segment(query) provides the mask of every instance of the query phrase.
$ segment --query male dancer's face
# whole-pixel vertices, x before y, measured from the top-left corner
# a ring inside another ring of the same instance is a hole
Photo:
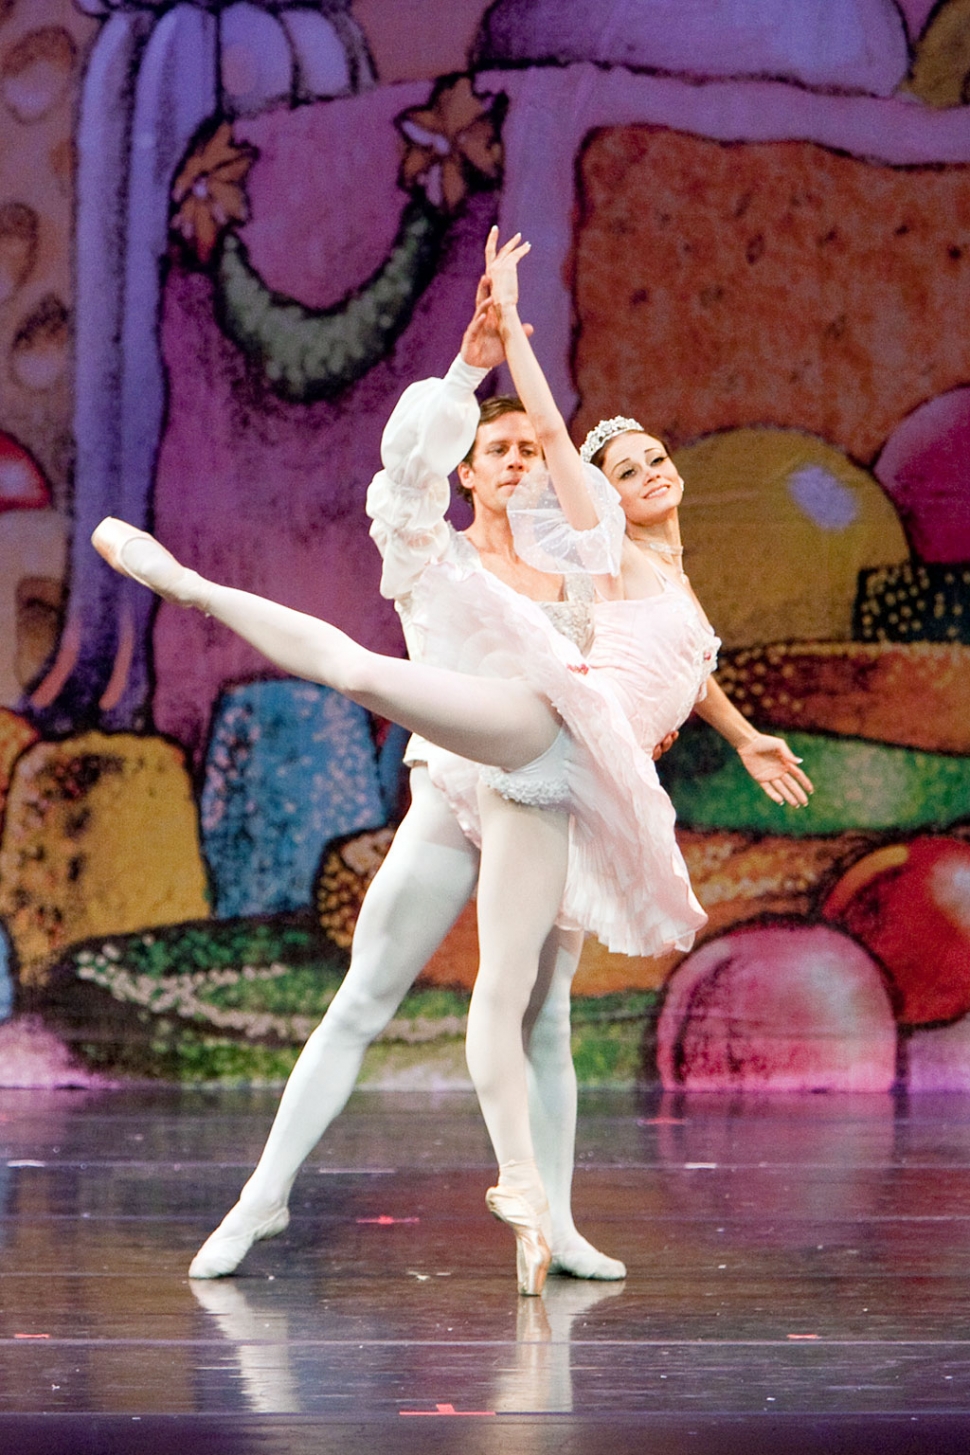
[[[505,515],[510,496],[523,477],[541,457],[541,450],[532,423],[523,412],[510,412],[481,425],[478,430],[471,462],[459,464],[458,473],[461,483],[472,495],[476,517],[483,513]]]

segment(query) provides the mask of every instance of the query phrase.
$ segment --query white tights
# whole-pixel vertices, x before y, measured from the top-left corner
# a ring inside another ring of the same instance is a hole
[[[289,1078],[264,1150],[246,1189],[246,1201],[264,1211],[286,1203],[298,1169],[345,1104],[356,1082],[366,1048],[389,1022],[412,983],[444,938],[473,891],[479,871],[479,854],[461,832],[443,796],[432,784],[426,768],[417,766],[411,773],[411,807],[365,897],[355,930],[350,967],[321,1024],[311,1034]],[[551,1209],[554,1250],[568,1260],[570,1246],[579,1238],[570,1211],[576,1117],[576,1082],[570,1047],[569,995],[583,937],[576,933],[553,929],[541,951],[539,978],[525,1011],[525,1065],[516,1093],[523,1096],[510,1118],[502,1082],[507,1073],[502,1056],[492,1057],[491,1048],[497,1044],[487,995],[476,989],[469,1021],[469,1056],[479,1068],[476,1088],[495,1109],[490,1118],[509,1161],[529,1160],[532,1151],[519,1139],[524,1107],[528,1104],[535,1158]],[[508,1037],[523,1043],[521,1006]],[[497,1015],[510,1016],[501,1003]]]
[[[285,672],[330,686],[367,709],[387,717],[445,749],[482,764],[512,771],[534,761],[551,746],[559,731],[559,720],[548,704],[525,681],[473,676],[368,651],[331,624],[246,592],[206,582],[191,573],[199,583],[197,604],[245,639]]]
[[[529,1130],[522,1025],[537,977],[540,952],[554,923],[564,888],[568,848],[568,815],[515,804],[488,790],[481,791],[483,841],[478,894],[480,965],[469,1013],[468,1064],[500,1166],[534,1161]],[[548,705],[523,682],[471,677],[367,651],[336,628],[314,618],[235,589],[211,585],[206,593],[205,608],[289,673],[320,681],[461,756],[506,769],[520,768],[548,749],[558,732],[558,720]]]
[[[523,681],[472,677],[372,653],[329,624],[242,591],[210,583],[181,567],[153,541],[141,539],[127,545],[124,559],[139,577],[185,605],[199,606],[243,637],[283,670],[324,684],[462,757],[507,770],[520,768],[548,750],[560,729],[550,706]],[[482,842],[478,900],[480,966],[468,1014],[467,1061],[500,1168],[500,1181],[529,1197],[538,1211],[544,1201],[528,1114],[530,1081],[524,1039],[527,1014],[535,1027],[541,1002],[532,1003],[543,949],[552,931],[564,888],[568,848],[568,814],[514,804],[489,790],[481,790]],[[408,855],[407,834],[386,877],[395,908],[393,938],[398,948],[412,937],[401,930],[405,921],[414,932],[414,945],[395,966],[374,962],[362,973],[351,972],[294,1068],[261,1161],[240,1203],[283,1203],[299,1165],[350,1093],[365,1046],[390,1018],[407,988],[441,937],[416,905],[404,906],[397,888],[396,864]],[[384,947],[391,938],[386,921],[378,930],[387,861],[377,877],[376,915],[362,914],[365,947],[373,925],[375,942]],[[439,922],[446,932],[471,887],[463,878],[459,895],[445,906]],[[333,1076],[333,1089],[321,1099],[317,1071],[323,1061]],[[407,871],[420,878],[419,899],[428,896],[429,881],[419,863]],[[565,1166],[560,1149],[549,1170],[562,1188]],[[559,1199],[559,1225],[571,1227],[566,1179],[565,1216]],[[573,1127],[575,1086],[567,1088]],[[549,1132],[549,1105],[537,1123]],[[532,1074],[533,1101],[543,1102]],[[551,984],[556,972],[547,964],[543,972]],[[317,1104],[317,1116],[308,1115],[308,1104]]]

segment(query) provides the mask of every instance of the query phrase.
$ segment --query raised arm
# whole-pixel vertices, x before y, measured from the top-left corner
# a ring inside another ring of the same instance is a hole
[[[518,313],[518,262],[529,252],[530,244],[521,242],[518,232],[499,250],[497,228],[492,228],[486,246],[486,270],[506,356],[515,387],[534,426],[546,460],[552,482],[568,523],[577,530],[589,530],[597,525],[599,516],[588,490],[582,464],[532,347]]]
[[[625,525],[618,497],[601,472],[581,461],[529,342],[530,326],[521,324],[517,307],[517,264],[529,249],[516,236],[498,250],[496,228],[491,229],[486,247],[486,270],[491,292],[491,311],[518,392],[534,426],[543,451],[546,472],[531,471],[509,504],[509,517],[518,553],[538,569],[559,573],[581,571],[594,577],[600,594],[611,599],[622,594],[620,575]]]
[[[393,410],[381,440],[382,470],[375,476],[367,492],[366,511],[372,522],[370,533],[383,558],[381,594],[396,600],[410,590],[428,563],[441,558],[448,549],[449,533],[445,518],[451,496],[448,477],[471,448],[479,422],[479,405],[474,391],[503,355],[502,343],[488,319],[488,285],[484,276],[479,285],[473,317],[464,334],[461,351],[443,378],[426,379],[408,387]]]

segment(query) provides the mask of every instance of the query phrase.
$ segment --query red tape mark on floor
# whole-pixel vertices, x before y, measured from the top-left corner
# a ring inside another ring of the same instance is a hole
[[[435,1410],[403,1410],[398,1412],[402,1416],[425,1416],[429,1417],[442,1416],[471,1417],[492,1417],[496,1416],[496,1411],[457,1411],[451,1403],[437,1403]]]
[[[356,1224],[373,1224],[383,1226],[387,1226],[397,1224],[416,1224],[420,1222],[420,1217],[412,1217],[396,1218],[392,1216],[384,1215],[368,1218],[356,1218]]]
[[[27,1340],[34,1339],[50,1339],[50,1333],[37,1333],[15,1332],[14,1339],[23,1339]]]

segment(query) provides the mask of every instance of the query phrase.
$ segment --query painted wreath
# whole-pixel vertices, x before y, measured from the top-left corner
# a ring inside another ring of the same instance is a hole
[[[254,266],[235,228],[249,219],[244,180],[258,153],[251,145],[234,143],[230,122],[224,122],[198,142],[177,175],[172,190],[171,234],[191,262],[210,271],[215,287],[215,314],[224,333],[258,366],[274,391],[291,402],[306,403],[338,395],[385,358],[413,315],[414,308],[433,277],[450,221],[470,193],[496,187],[501,178],[502,150],[495,108],[476,98],[468,75],[439,84],[426,106],[407,109],[395,120],[403,141],[400,182],[409,195],[390,252],[373,274],[332,306],[316,310],[269,288]]]

